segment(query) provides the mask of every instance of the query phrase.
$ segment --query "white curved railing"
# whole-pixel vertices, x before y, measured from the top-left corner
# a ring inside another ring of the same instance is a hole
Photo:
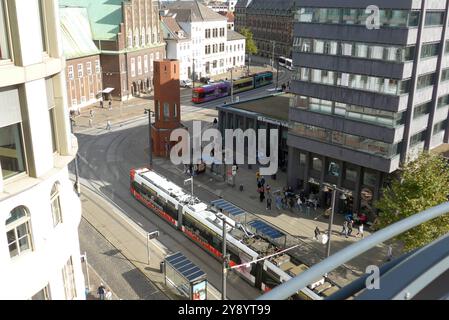
[[[374,233],[368,237],[353,244],[337,252],[328,258],[313,266],[309,269],[256,299],[258,300],[279,300],[286,299],[311,283],[318,277],[328,273],[343,264],[349,261],[379,244],[384,242],[404,232],[430,220],[443,215],[449,212],[449,201],[441,204],[416,214],[403,220],[397,222],[381,230]]]

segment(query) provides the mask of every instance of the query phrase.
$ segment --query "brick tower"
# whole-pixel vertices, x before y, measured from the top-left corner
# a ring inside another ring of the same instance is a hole
[[[152,151],[155,156],[168,157],[170,153],[170,149],[177,142],[170,142],[170,135],[173,130],[183,127],[181,123],[180,114],[180,97],[179,74],[179,61],[174,59],[164,59],[166,60],[154,61],[154,78],[153,76],[154,91],[155,121],[152,126],[151,137],[152,135]]]

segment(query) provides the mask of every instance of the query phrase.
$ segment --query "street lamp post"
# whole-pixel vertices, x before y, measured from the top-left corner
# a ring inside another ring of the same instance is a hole
[[[226,227],[226,221],[224,217],[223,215],[222,226],[223,224],[222,233],[223,240],[222,243],[222,253],[223,257],[222,261],[223,265],[222,284],[222,300],[226,300],[226,288],[227,268],[226,248],[227,239],[226,241],[226,237],[227,232]]]
[[[188,184],[190,181],[191,187],[191,203],[195,202],[193,201],[194,197],[194,185],[193,176],[193,172],[190,174],[192,174],[190,178],[185,180],[184,181],[184,185]]]
[[[325,186],[323,190],[327,192],[330,187],[332,190],[332,195],[331,214],[329,219],[328,232],[328,236],[326,252],[326,258],[330,256],[331,244],[331,239],[332,227],[334,218],[336,203],[336,194],[339,190],[342,194],[340,197],[341,200],[346,200],[345,191],[345,190],[340,189],[335,185],[329,185],[329,187],[326,183]]]
[[[145,114],[148,114],[149,130],[149,165],[151,170],[153,162],[152,159],[152,139],[151,135],[152,131],[151,114],[154,113],[153,111],[149,109],[145,109]]]
[[[228,256],[226,252],[227,248],[226,247],[227,239],[226,241],[227,235],[226,224],[229,224],[226,219],[224,214],[217,214],[217,218],[218,218],[223,221],[222,222],[222,275],[222,300],[226,300],[226,283],[228,268]]]

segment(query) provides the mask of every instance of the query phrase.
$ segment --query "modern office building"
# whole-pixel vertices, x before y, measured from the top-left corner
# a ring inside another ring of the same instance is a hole
[[[0,299],[86,299],[83,273],[81,268],[78,232],[81,216],[81,203],[68,174],[68,165],[74,158],[77,151],[77,139],[71,134],[67,102],[66,85],[60,26],[58,0],[9,0],[0,2],[0,271]]]
[[[374,29],[371,22],[378,17],[365,9],[374,3],[369,0],[298,0],[297,22],[294,31],[293,58],[296,69],[291,84],[291,91],[296,94],[290,110],[289,153],[289,184],[320,194],[324,206],[329,204],[329,192],[323,192],[323,182],[334,184],[345,190],[349,205],[356,211],[363,211],[375,218],[374,201],[379,198],[382,187],[388,184],[392,174],[399,168],[401,163],[414,158],[421,150],[430,150],[448,142],[449,66],[448,1],[414,0],[376,1],[380,25]]]

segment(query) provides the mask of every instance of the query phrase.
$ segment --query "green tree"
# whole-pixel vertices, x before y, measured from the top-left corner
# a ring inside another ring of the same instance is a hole
[[[240,33],[245,37],[246,41],[245,50],[248,55],[248,74],[250,71],[251,54],[252,55],[254,55],[258,53],[258,49],[256,44],[253,38],[253,34],[251,30],[248,28],[244,27],[239,30]]]
[[[383,190],[383,196],[375,205],[380,211],[378,222],[380,227],[382,228],[427,209],[447,201],[447,197],[449,194],[449,166],[445,159],[438,155],[426,153],[421,153],[417,159],[404,165],[401,169],[398,178],[392,181],[391,185]],[[425,245],[445,234],[449,232],[449,213],[422,224],[398,236],[397,239],[403,242],[405,251],[408,251]]]

